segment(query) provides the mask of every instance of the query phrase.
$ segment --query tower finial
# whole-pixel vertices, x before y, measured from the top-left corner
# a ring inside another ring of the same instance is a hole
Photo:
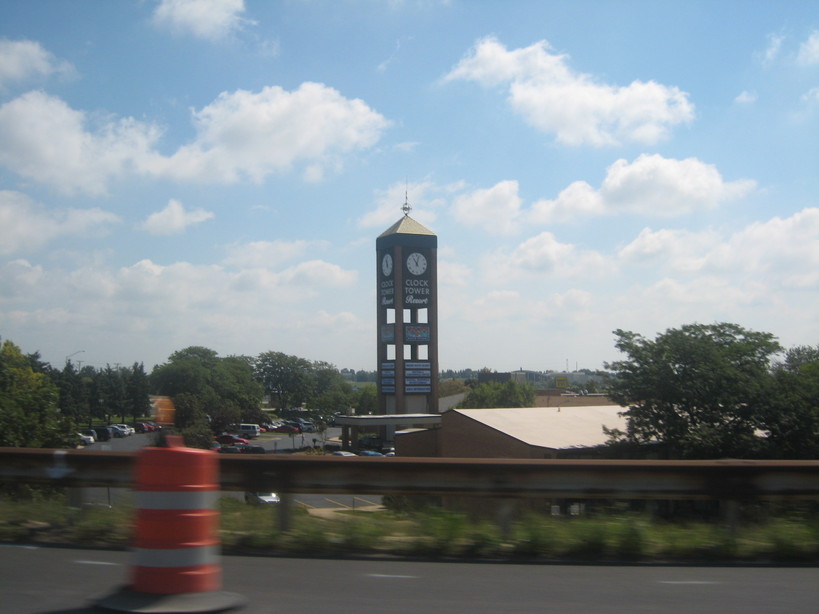
[[[410,212],[411,208],[408,201],[408,189],[405,189],[405,202],[402,207],[402,211],[403,211],[405,216],[408,216],[409,212]]]

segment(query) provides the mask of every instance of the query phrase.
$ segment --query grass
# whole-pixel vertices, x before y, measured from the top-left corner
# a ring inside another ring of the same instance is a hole
[[[385,510],[335,513],[325,517],[314,516],[302,509],[292,509],[289,530],[280,531],[277,506],[249,506],[234,498],[220,499],[220,538],[225,552],[329,556],[356,555],[393,555],[444,559],[612,562],[751,562],[819,564],[819,521],[811,511],[758,517],[740,524],[731,532],[718,523],[702,521],[668,522],[637,514],[617,512],[571,517],[527,513],[501,527],[486,519],[473,519],[465,514],[430,507],[399,512]],[[95,547],[127,547],[132,527],[133,510],[129,500],[120,501],[113,506],[72,507],[64,493],[17,493],[17,498],[0,497],[0,542],[68,544]]]

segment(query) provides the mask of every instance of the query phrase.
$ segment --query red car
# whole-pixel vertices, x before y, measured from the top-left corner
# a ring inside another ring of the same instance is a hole
[[[301,432],[299,428],[288,424],[284,424],[273,428],[274,432],[285,433],[293,433],[297,434]]]
[[[218,443],[225,445],[248,444],[248,440],[231,434],[223,433],[223,434],[216,436],[215,439]]]

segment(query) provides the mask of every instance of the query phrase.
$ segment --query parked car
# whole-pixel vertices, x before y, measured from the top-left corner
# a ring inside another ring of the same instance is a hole
[[[114,436],[114,432],[110,427],[104,426],[98,426],[96,427],[92,427],[92,430],[96,433],[95,438],[98,442],[101,441],[107,441],[111,440]]]
[[[332,453],[333,456],[339,456],[348,457],[357,456],[355,453],[347,451],[341,450],[337,450]]]
[[[228,433],[224,433],[215,437],[215,441],[219,442],[221,444],[225,445],[248,444],[248,440]]]
[[[95,438],[91,436],[87,435],[83,433],[76,433],[75,435],[79,442],[78,445],[84,445],[82,446],[89,445],[95,443]]]
[[[75,433],[68,438],[70,445],[74,446],[75,448],[81,446],[89,446],[94,442],[94,438],[87,435],[83,435],[82,433]]]
[[[129,430],[125,429],[118,425],[109,425],[110,430],[111,428],[112,433],[115,438],[122,438],[126,437],[131,434]]]
[[[378,457],[385,456],[381,453],[373,450],[360,450],[358,455],[361,456],[369,456]]]
[[[264,447],[258,445],[254,445],[250,444],[250,445],[241,446],[239,450],[243,453],[256,454],[266,454],[267,452]]]
[[[316,432],[316,428],[314,424],[310,422],[304,421],[300,421],[299,424],[300,427],[303,432],[310,433]]]
[[[276,492],[267,493],[245,492],[245,502],[252,505],[269,504],[275,504],[280,502],[280,499]]]
[[[97,434],[93,429],[89,429],[82,432],[82,435],[88,436],[94,440],[92,443],[96,441],[97,439]]]
[[[250,439],[258,437],[261,431],[259,425],[255,424],[244,423],[235,426],[235,430],[236,434],[245,438]]]
[[[288,424],[283,424],[274,428],[274,432],[285,433],[290,433],[297,434],[301,432],[300,427],[295,426]]]
[[[129,425],[125,424],[115,424],[111,426],[113,426],[119,428],[124,432],[126,436],[131,436],[129,435],[135,434],[135,429]]]
[[[233,445],[222,445],[217,451],[218,453],[227,454],[239,454],[241,451],[241,446]]]

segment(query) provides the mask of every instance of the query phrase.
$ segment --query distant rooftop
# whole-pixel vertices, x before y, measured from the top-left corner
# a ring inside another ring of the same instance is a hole
[[[626,430],[626,418],[618,415],[627,408],[615,405],[602,406],[540,407],[528,408],[466,409],[455,409],[451,410],[530,445],[553,449],[563,449],[583,447],[592,447],[605,444],[608,438],[603,431],[603,426]]]

